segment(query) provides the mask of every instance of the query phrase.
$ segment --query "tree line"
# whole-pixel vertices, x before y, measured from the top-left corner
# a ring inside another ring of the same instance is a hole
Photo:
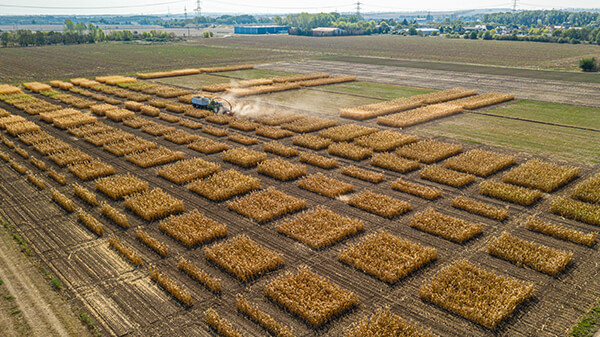
[[[34,31],[21,29],[14,32],[4,32],[0,33],[0,42],[3,47],[14,46],[19,46],[23,47],[30,46],[38,46],[60,44],[77,44],[94,43],[108,41],[134,41],[138,40],[151,41],[172,41],[177,39],[176,34],[153,30],[149,32],[132,32],[128,30],[118,31],[111,31],[107,34],[101,29],[91,23],[87,25],[81,22],[75,23],[67,18],[64,23],[63,32],[49,31]]]
[[[327,13],[311,14],[307,13],[291,14],[284,17],[276,16],[273,17],[273,22],[278,25],[284,25],[297,28],[297,34],[302,35],[312,35],[312,29],[319,27],[330,27],[343,29],[348,34],[356,35],[361,34],[368,35],[380,33],[387,34],[391,29],[390,25],[384,20],[377,22],[373,20],[367,21],[362,17],[354,14],[345,16],[335,12],[333,13]]]
[[[199,16],[187,19],[154,20],[153,22],[148,22],[146,23],[159,25],[167,28],[184,27],[187,25],[206,25],[210,24],[231,25],[266,23],[272,23],[273,21],[267,18],[262,18],[258,19],[252,15],[239,15],[235,16],[229,15],[224,15],[217,17]]]
[[[600,26],[600,13],[594,12],[572,12],[556,10],[537,10],[533,11],[524,11],[512,13],[494,13],[484,15],[482,22],[489,24],[510,25],[527,26],[532,27],[541,25],[546,26],[550,25],[555,26],[559,26],[566,25],[580,27],[589,26],[596,27]]]

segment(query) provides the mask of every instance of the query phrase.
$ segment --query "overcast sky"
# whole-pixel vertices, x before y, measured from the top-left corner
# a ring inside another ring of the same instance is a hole
[[[0,0],[0,13],[6,15],[14,14],[18,15],[29,14],[144,14],[183,13],[186,8],[189,15],[196,7],[196,0],[107,0],[101,1],[79,0]],[[225,12],[254,14],[259,13],[332,12],[348,12],[356,10],[356,0],[306,0],[302,1],[260,0],[245,1],[241,0],[225,0],[221,1],[203,0],[201,7],[203,13]],[[404,2],[387,0],[363,0],[361,5],[362,11],[376,12],[397,11],[478,9],[489,8],[511,8],[514,0],[463,0],[459,1],[437,0],[427,0]],[[524,2],[517,0],[517,9],[526,9],[596,8],[600,7],[600,2],[596,0],[528,0]]]

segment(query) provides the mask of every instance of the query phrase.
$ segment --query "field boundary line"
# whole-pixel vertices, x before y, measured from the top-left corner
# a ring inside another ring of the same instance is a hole
[[[467,113],[496,117],[507,119],[522,121],[547,125],[568,128],[576,129],[595,132],[600,132],[600,129],[590,128],[584,127],[565,124],[556,123],[548,122],[517,117],[507,116],[489,113],[484,112],[470,111],[464,111]]]

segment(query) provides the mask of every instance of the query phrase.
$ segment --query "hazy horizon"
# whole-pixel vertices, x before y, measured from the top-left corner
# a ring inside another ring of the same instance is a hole
[[[185,10],[190,15],[195,15],[196,1],[192,0],[177,1],[143,0],[133,0],[126,2],[114,0],[106,0],[101,3],[94,1],[62,0],[55,0],[49,5],[47,1],[39,0],[10,0],[0,5],[2,15],[132,15],[183,14]],[[255,0],[251,4],[242,2],[238,0],[226,1],[212,1],[204,0],[201,5],[202,13],[263,14],[292,13],[309,12],[313,13],[324,12],[356,12],[356,1],[350,0],[336,0],[328,1],[306,0],[302,2],[302,6],[271,0]],[[513,8],[513,1],[499,0],[466,0],[454,5],[446,1],[438,0],[426,0],[413,3],[397,5],[396,1],[374,0],[361,1],[361,12],[398,12],[421,11],[451,11],[473,9]],[[517,9],[522,10],[545,9],[584,8],[598,8],[600,4],[595,0],[550,0],[540,4],[517,1]]]

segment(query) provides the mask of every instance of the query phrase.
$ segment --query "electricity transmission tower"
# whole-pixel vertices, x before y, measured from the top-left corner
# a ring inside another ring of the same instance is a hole
[[[356,3],[356,15],[360,17],[360,14],[361,4],[360,0],[358,0]]]
[[[513,3],[513,12],[516,12],[517,6],[517,0],[514,0]]]
[[[197,5],[196,9],[193,10],[197,13],[197,16],[201,16],[201,0],[197,0]]]

